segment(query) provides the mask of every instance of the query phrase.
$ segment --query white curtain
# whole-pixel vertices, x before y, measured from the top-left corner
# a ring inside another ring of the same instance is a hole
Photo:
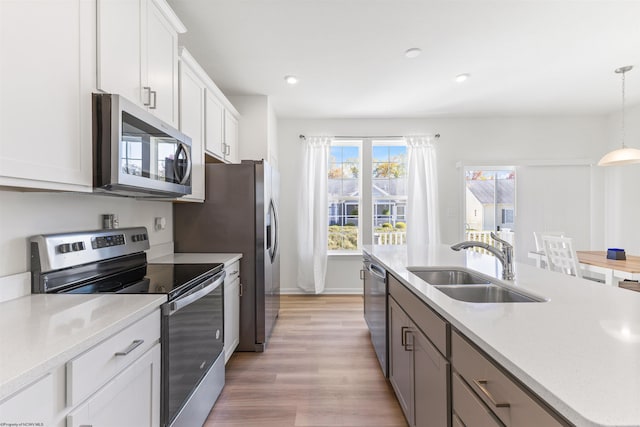
[[[298,286],[309,293],[319,294],[324,290],[327,264],[328,228],[327,166],[331,137],[308,137],[304,142],[304,158],[302,164],[302,180],[301,193],[299,198],[298,219],[298,272],[297,276]]]
[[[440,243],[440,233],[438,213],[438,193],[435,147],[430,136],[417,136],[415,137],[406,137],[408,152],[408,186],[407,219],[408,226],[410,230],[407,234],[407,245],[409,253],[419,250],[423,245]]]

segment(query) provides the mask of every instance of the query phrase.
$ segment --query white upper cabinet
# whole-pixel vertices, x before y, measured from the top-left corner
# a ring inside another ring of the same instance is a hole
[[[95,2],[83,0],[60,0],[53,2],[37,0],[1,0],[0,8],[0,186],[75,191],[92,191],[91,102],[90,94],[95,84],[95,37],[96,31]]]
[[[178,34],[187,31],[165,0],[98,0],[97,19],[98,23],[97,88],[107,93],[117,93],[146,108],[163,120],[176,126],[178,121]]]
[[[203,201],[205,196],[204,165],[204,134],[205,128],[204,124],[205,116],[204,110],[205,84],[198,74],[199,67],[187,50],[182,48],[180,53],[179,82],[179,102],[180,120],[179,126],[180,130],[192,139],[192,148],[191,152],[192,158],[192,194],[178,200]]]
[[[240,159],[238,149],[239,113],[219,89],[212,80],[208,80],[205,98],[205,153],[227,163],[239,163]]]
[[[206,142],[205,146],[207,153],[220,159],[224,159],[225,150],[224,143],[224,122],[225,112],[223,104],[222,104],[211,90],[207,89],[206,92],[205,111],[206,115],[205,128]]]
[[[225,135],[224,141],[225,153],[225,160],[231,163],[239,163],[240,160],[238,150],[238,141],[239,123],[237,118],[228,111],[225,111],[225,121],[224,125]]]

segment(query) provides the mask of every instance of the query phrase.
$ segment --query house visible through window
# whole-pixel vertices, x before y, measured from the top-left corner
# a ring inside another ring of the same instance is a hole
[[[465,172],[465,202],[466,206],[465,223],[465,239],[493,243],[489,233],[496,232],[503,239],[513,244],[515,205],[515,169],[511,167],[489,168],[485,167],[479,168],[466,167]]]
[[[328,172],[328,192],[329,214],[328,247],[329,251],[354,251],[359,249],[361,236],[360,211],[360,192],[361,184],[360,180],[361,158],[361,141],[342,142],[334,141],[330,149]]]
[[[404,141],[380,141],[370,139],[333,141],[330,151],[328,170],[328,205],[329,213],[328,236],[328,250],[332,252],[357,252],[363,244],[386,245],[390,244],[401,245],[406,243],[407,165],[407,149]]]
[[[373,204],[373,244],[383,245],[390,244],[406,244],[406,218],[405,214],[407,201],[407,148],[403,141],[395,143],[386,141],[378,142],[374,140],[372,148],[372,177],[371,192]]]

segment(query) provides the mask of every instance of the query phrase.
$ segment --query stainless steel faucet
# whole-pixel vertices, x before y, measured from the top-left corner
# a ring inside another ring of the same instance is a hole
[[[465,241],[452,245],[451,248],[456,251],[473,247],[479,247],[488,251],[500,260],[503,268],[502,278],[505,280],[513,280],[515,276],[513,268],[513,246],[509,243],[499,238],[495,233],[491,232],[490,236],[502,246],[498,248],[487,243],[475,241]]]

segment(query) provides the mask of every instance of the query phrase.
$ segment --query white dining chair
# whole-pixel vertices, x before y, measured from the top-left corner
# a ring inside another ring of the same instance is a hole
[[[546,265],[548,270],[561,272],[570,275],[582,278],[582,274],[580,269],[579,262],[573,245],[572,238],[560,236],[554,236],[545,234],[541,236],[543,248],[546,258]]]
[[[545,235],[564,237],[565,233],[561,231],[547,231],[545,232],[533,232],[535,243],[536,248],[536,252],[544,252],[544,249],[542,241],[542,236]]]

